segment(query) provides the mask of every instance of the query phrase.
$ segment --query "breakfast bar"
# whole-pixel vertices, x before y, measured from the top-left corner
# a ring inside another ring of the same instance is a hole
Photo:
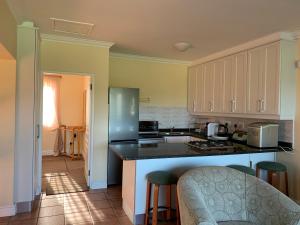
[[[146,186],[147,182],[146,177],[148,173],[155,171],[169,171],[179,176],[189,169],[201,166],[215,165],[220,166],[224,166],[232,164],[236,164],[248,166],[255,168],[256,163],[263,161],[275,161],[275,154],[280,149],[276,148],[263,149],[250,147],[245,145],[233,143],[228,146],[208,149],[202,149],[191,146],[184,143],[169,143],[147,144],[127,143],[129,144],[111,144],[109,147],[115,154],[123,160],[122,196],[123,200],[123,208],[126,214],[134,224],[138,224],[143,223],[146,201]],[[159,205],[164,205],[164,198],[160,198],[164,195],[165,191],[162,186],[160,193]]]

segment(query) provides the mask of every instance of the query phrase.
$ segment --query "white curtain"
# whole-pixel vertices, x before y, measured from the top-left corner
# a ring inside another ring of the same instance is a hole
[[[46,76],[48,75],[44,76],[43,93],[43,126],[46,128],[57,131],[56,134],[56,138],[54,146],[54,156],[58,156],[63,149],[63,144],[62,133],[60,129],[59,128],[61,124],[60,115],[60,77],[54,76]]]

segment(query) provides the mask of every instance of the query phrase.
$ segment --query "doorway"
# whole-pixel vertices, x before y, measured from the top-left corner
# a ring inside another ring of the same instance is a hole
[[[92,131],[91,127],[92,113],[92,77],[88,75],[78,75],[59,73],[43,73],[42,98],[42,113],[43,117],[42,130],[42,142],[41,146],[42,158],[42,191],[48,195],[85,191],[89,190],[90,160],[92,141]]]

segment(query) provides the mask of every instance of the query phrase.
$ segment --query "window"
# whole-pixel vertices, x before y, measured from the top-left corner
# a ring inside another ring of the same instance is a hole
[[[58,120],[58,83],[56,78],[52,78],[51,76],[45,76],[44,78],[43,93],[43,126],[47,128],[57,128],[59,123]]]

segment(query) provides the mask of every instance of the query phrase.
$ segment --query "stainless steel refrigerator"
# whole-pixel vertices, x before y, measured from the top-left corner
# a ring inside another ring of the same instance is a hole
[[[139,116],[139,89],[135,88],[110,88],[109,91],[109,143],[113,143],[138,142]],[[122,160],[113,152],[109,150],[108,153],[108,185],[120,184],[122,180]]]

